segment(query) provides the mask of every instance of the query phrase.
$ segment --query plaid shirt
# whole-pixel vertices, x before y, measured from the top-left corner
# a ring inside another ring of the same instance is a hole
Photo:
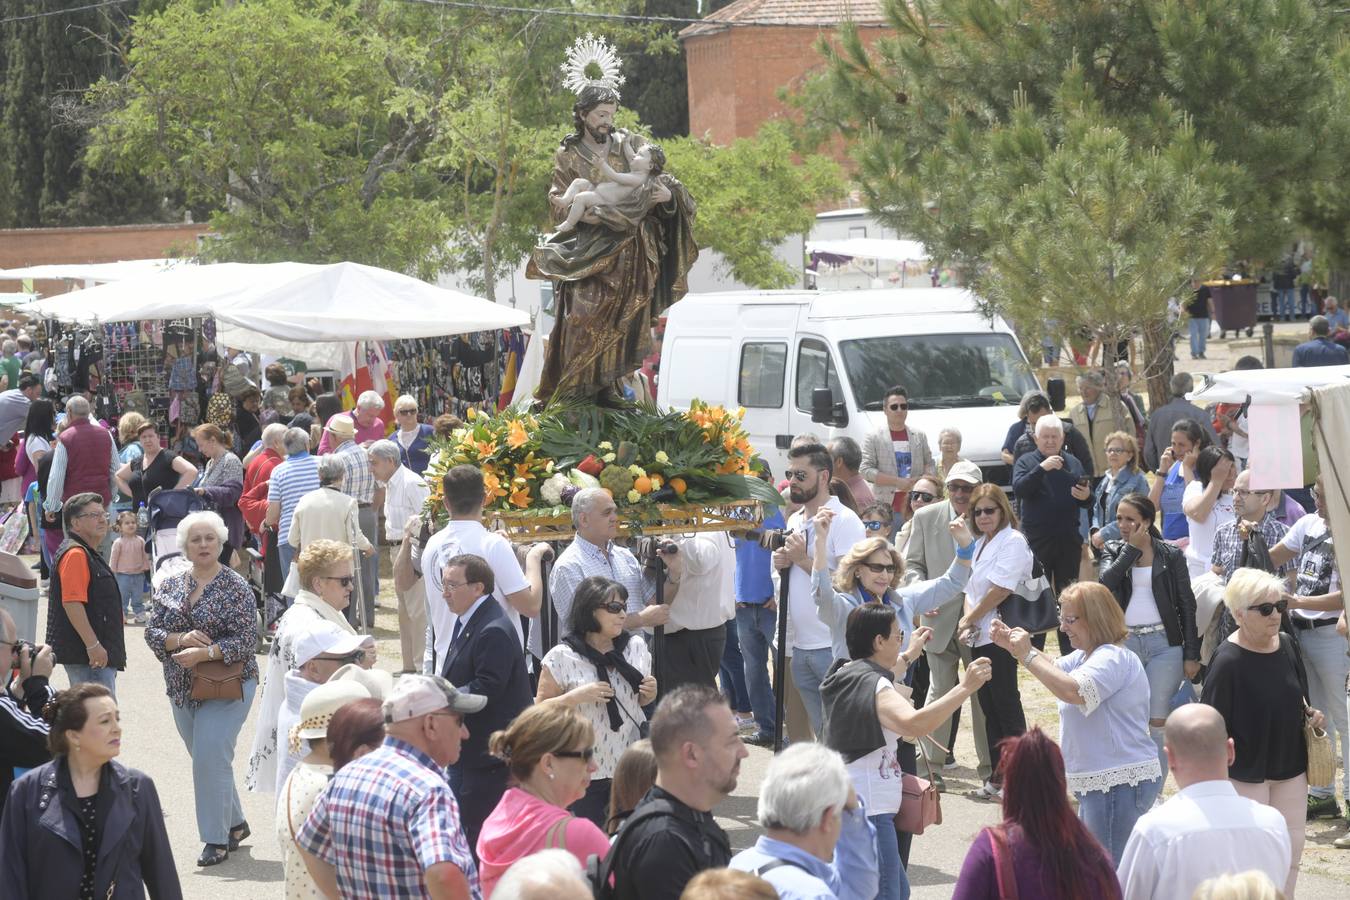
[[[644,576],[643,567],[629,550],[610,542],[607,548],[603,549],[579,536],[558,557],[550,575],[549,591],[558,615],[562,634],[570,633],[567,624],[576,588],[584,579],[594,576],[601,576],[622,584],[628,593],[627,606],[629,614],[640,612],[655,599],[655,585],[653,580]]]
[[[427,754],[396,738],[387,736],[382,747],[342,768],[323,790],[295,840],[301,848],[335,867],[338,885],[343,898],[428,898],[423,873],[433,865],[450,861],[465,874],[472,900],[482,900],[476,868],[461,826],[458,805],[442,769]]]
[[[342,492],[356,499],[359,504],[371,504],[376,484],[366,450],[354,441],[347,441],[329,455],[339,458],[344,463],[345,473],[341,488]]]
[[[1239,529],[1240,521],[1236,520],[1222,525],[1215,534],[1211,564],[1220,568],[1222,578],[1226,582],[1241,564],[1243,544],[1243,539]],[[1267,548],[1272,548],[1284,538],[1288,531],[1288,527],[1276,519],[1273,512],[1268,512],[1255,528],[1263,538]],[[1277,568],[1274,574],[1283,577],[1291,571],[1292,561]]]

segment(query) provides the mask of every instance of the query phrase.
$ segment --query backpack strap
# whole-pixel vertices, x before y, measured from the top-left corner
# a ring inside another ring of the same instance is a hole
[[[775,859],[754,870],[754,874],[762,878],[766,873],[779,868],[789,866],[797,868],[810,874],[808,870],[799,863],[782,859]]]
[[[544,842],[543,849],[567,849],[566,831],[571,821],[576,817],[568,815],[554,822],[546,832]]]
[[[627,836],[631,834],[638,823],[662,816],[678,817],[678,813],[674,805],[665,799],[658,798],[640,805],[621,827],[616,835],[609,851],[601,861],[597,856],[588,863],[587,872],[591,882],[594,895],[597,900],[607,900],[615,895],[611,883],[619,854]]]

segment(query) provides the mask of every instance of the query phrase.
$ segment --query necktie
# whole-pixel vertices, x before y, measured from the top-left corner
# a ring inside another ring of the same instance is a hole
[[[463,618],[458,618],[452,631],[452,637],[451,644],[455,644],[463,629],[464,622]]]

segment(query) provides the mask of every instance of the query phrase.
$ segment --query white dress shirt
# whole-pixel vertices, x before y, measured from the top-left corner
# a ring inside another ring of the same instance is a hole
[[[676,541],[684,558],[684,566],[677,595],[670,605],[670,618],[666,628],[667,634],[685,630],[703,630],[717,627],[735,617],[734,595],[735,551],[725,533],[699,533]]]
[[[405,528],[410,518],[422,511],[430,492],[424,480],[405,466],[400,465],[385,484],[385,501],[384,505],[385,527],[385,534],[392,541],[401,541],[405,535]]]
[[[1189,785],[1161,806],[1138,819],[1126,845],[1117,872],[1125,900],[1143,900],[1190,897],[1197,885],[1216,875],[1260,869],[1278,886],[1286,883],[1291,863],[1291,844],[1285,820],[1277,810],[1240,796],[1228,780],[1211,780]]]

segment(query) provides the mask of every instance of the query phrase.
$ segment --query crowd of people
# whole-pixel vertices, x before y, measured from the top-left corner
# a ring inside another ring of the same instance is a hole
[[[784,505],[741,533],[676,535],[627,547],[608,491],[584,488],[570,501],[575,537],[564,547],[512,543],[483,525],[487,488],[478,468],[451,466],[437,486],[448,520],[438,529],[425,514],[430,436],[458,423],[420,424],[415,399],[400,396],[387,424],[377,395],[362,395],[352,412],[274,385],[254,443],[214,422],[192,432],[201,469],[143,420],[103,428],[79,394],[54,404],[21,386],[50,599],[45,643],[24,646],[4,615],[0,653],[11,652],[14,674],[0,703],[0,773],[22,768],[3,811],[0,871],[19,886],[56,866],[74,896],[178,896],[179,888],[152,781],[118,764],[117,689],[136,627],[160,664],[169,714],[190,757],[201,867],[221,866],[252,835],[237,786],[274,797],[287,897],[679,897],[908,898],[912,836],[930,826],[922,781],[942,793],[962,718],[974,734],[978,800],[1002,805],[1002,821],[974,839],[954,890],[958,898],[1260,896],[1223,892],[1239,877],[1294,897],[1307,819],[1342,816],[1334,780],[1308,783],[1313,739],[1324,728],[1346,753],[1348,654],[1341,594],[1320,482],[1305,494],[1252,488],[1244,413],[1219,418],[1186,402],[1189,376],[1173,378],[1173,400],[1146,416],[1139,398],[1108,394],[1103,372],[1081,377],[1078,402],[1062,419],[1039,390],[1027,394],[1004,446],[1010,491],[963,457],[955,428],[930,438],[910,425],[904,386],[885,392],[885,424],[863,442],[797,435],[779,485]],[[773,747],[780,731],[788,747],[770,761],[758,796],[759,839],[737,854],[715,818],[752,746]],[[388,550],[398,611],[400,659],[379,667],[373,636],[379,554]],[[1021,689],[1036,682],[1057,702],[1058,741],[1028,724]],[[167,493],[197,499],[172,521],[140,522],[140,505]],[[788,617],[780,723],[771,663],[776,620]],[[255,736],[244,766],[235,766],[237,738],[252,715]],[[71,689],[56,693],[49,679],[59,659]],[[276,591],[258,589],[257,558]],[[1169,772],[1179,792],[1163,801]]]

